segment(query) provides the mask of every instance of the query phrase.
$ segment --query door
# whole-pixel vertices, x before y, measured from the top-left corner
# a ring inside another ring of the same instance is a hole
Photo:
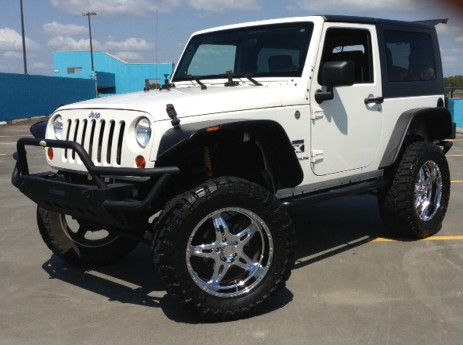
[[[379,52],[375,26],[371,25],[337,24],[325,24],[314,75],[310,89],[311,93],[311,164],[313,172],[317,175],[326,175],[368,167],[376,156],[381,137],[382,123],[382,109],[381,102],[382,90]],[[355,66],[355,83],[351,86],[340,86],[333,89],[334,98],[319,104],[315,101],[315,92],[322,89],[319,71],[326,61],[353,61]],[[376,98],[376,102],[371,101]],[[369,103],[364,100],[369,99]]]

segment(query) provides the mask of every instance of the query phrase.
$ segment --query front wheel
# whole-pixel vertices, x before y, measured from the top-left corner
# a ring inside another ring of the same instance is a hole
[[[422,239],[436,233],[440,230],[448,207],[450,191],[450,177],[448,163],[441,149],[434,144],[423,142],[414,142],[407,147],[403,155],[389,186],[379,192],[379,205],[382,218],[390,231],[402,237]]]
[[[67,262],[81,266],[88,266],[90,267],[111,264],[125,256],[137,246],[138,242],[136,239],[121,237],[118,231],[108,228],[106,229],[99,226],[95,226],[79,220],[74,219],[67,215],[51,211],[38,207],[37,210],[37,219],[39,231],[44,241],[51,251],[56,255]]]
[[[157,225],[157,234],[153,252],[155,265],[168,293],[176,298],[180,303],[207,318],[226,320],[245,317],[269,300],[274,294],[284,286],[294,262],[293,248],[294,238],[292,223],[285,209],[272,194],[263,187],[239,178],[226,177],[210,181],[172,200],[166,208]]]

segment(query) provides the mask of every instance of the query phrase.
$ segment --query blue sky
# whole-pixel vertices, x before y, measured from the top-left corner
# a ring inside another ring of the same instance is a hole
[[[86,18],[81,16],[82,11],[97,11],[98,15],[92,23],[96,49],[107,51],[131,62],[154,62],[156,54],[158,62],[176,62],[185,43],[192,31],[214,26],[254,20],[325,13],[370,16],[409,20],[450,17],[449,25],[438,27],[444,64],[444,75],[463,74],[463,61],[461,57],[463,50],[463,12],[446,6],[439,0],[288,0],[284,1],[272,0],[24,0],[29,67],[30,74],[53,74],[52,55],[53,50],[88,50],[88,34]],[[0,0],[0,72],[22,72],[19,0]],[[158,13],[158,35],[156,31],[156,13]]]

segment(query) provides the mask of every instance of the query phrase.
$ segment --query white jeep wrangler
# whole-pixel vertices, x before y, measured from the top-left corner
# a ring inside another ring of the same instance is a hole
[[[112,263],[132,251],[146,233],[152,233],[153,261],[166,290],[182,304],[206,318],[232,319],[246,316],[268,301],[284,286],[293,265],[295,237],[288,207],[352,193],[377,192],[382,217],[391,231],[402,237],[424,238],[439,231],[448,206],[450,189],[449,169],[445,156],[452,144],[444,139],[455,138],[455,126],[446,107],[441,61],[435,25],[441,21],[408,22],[340,16],[316,16],[264,21],[220,27],[193,34],[172,77],[160,90],[92,100],[61,107],[44,123],[35,124],[31,130],[35,137],[18,140],[17,164],[12,179],[14,185],[37,204],[38,227],[45,242],[56,255],[75,264],[92,266]],[[25,149],[27,145],[44,146],[47,162],[56,172],[29,174]]]

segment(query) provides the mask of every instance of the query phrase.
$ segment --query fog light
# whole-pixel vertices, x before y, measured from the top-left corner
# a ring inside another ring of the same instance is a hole
[[[54,154],[52,146],[51,148],[50,146],[47,150],[48,159],[51,160],[53,160]]]
[[[135,158],[137,168],[138,168],[142,169],[146,167],[146,162],[144,157],[140,155],[136,157],[136,160]]]

